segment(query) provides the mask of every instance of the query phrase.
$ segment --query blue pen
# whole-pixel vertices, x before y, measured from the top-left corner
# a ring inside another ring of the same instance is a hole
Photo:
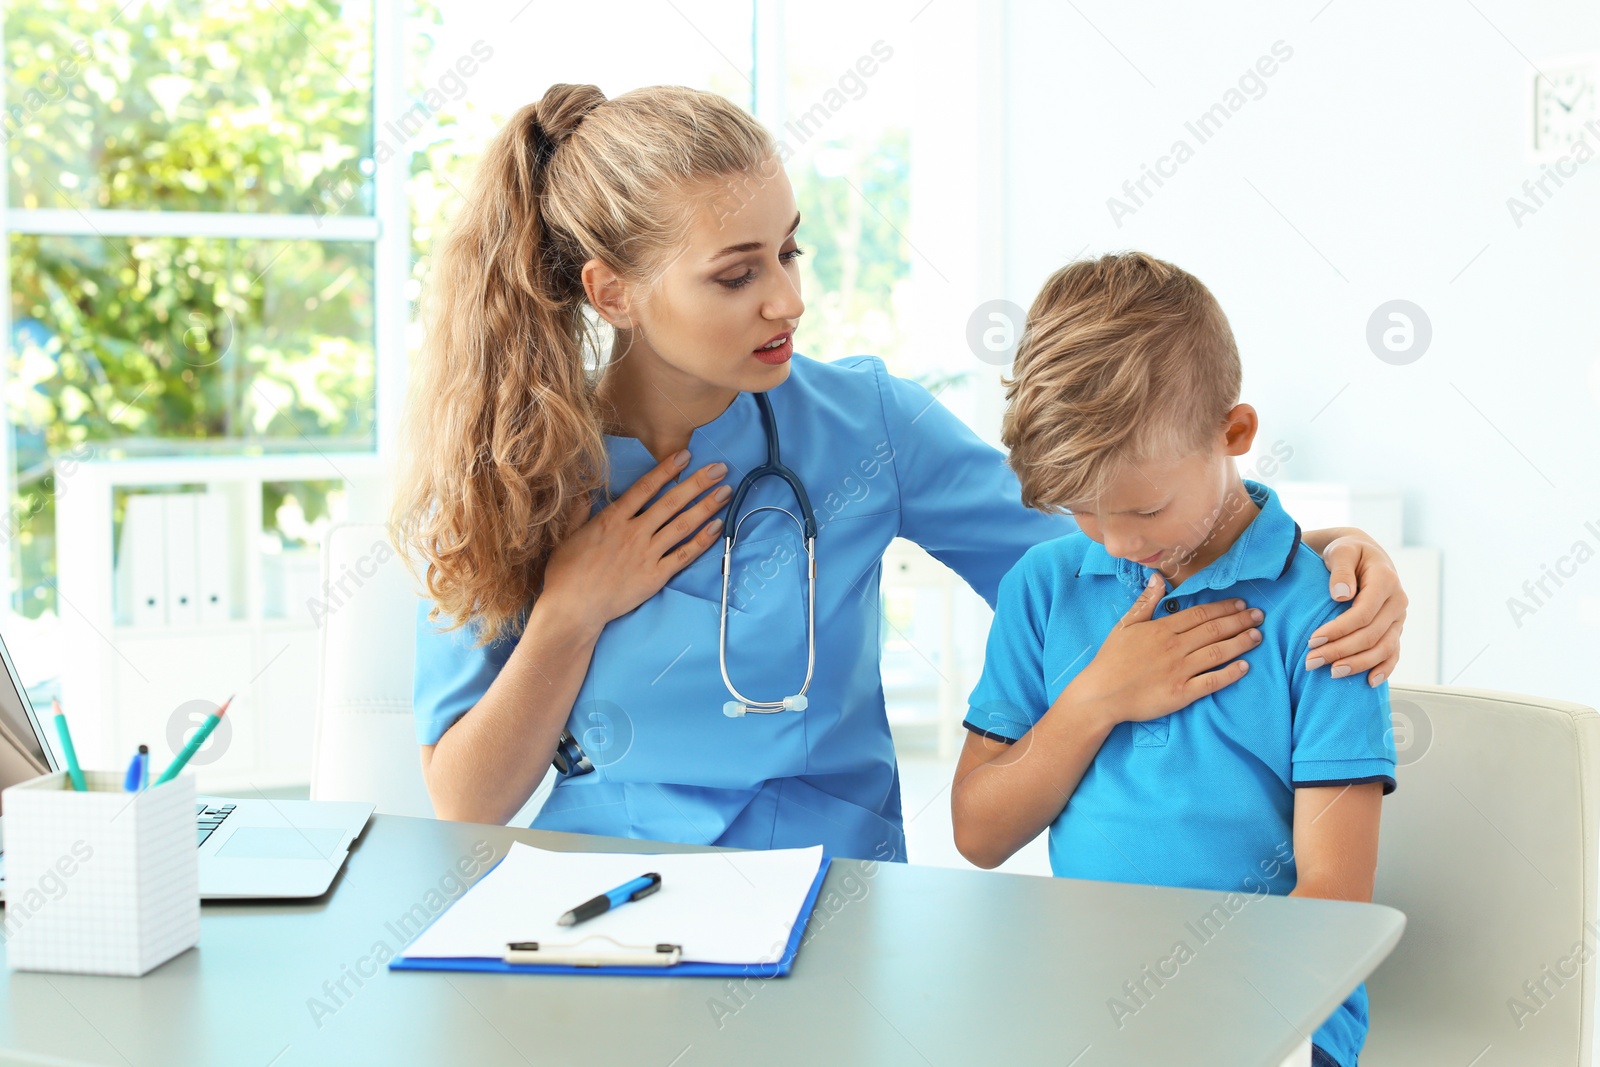
[[[557,924],[564,926],[570,926],[593,918],[623,904],[640,899],[658,891],[661,885],[661,876],[657,873],[648,873],[643,876],[587,901],[561,916]]]
[[[131,761],[125,776],[124,791],[135,792],[142,791],[145,786],[146,778],[146,768],[148,761],[148,746],[142,744]]]

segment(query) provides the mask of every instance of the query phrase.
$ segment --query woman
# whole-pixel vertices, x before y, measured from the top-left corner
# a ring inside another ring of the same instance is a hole
[[[1071,521],[1026,510],[1007,464],[925,391],[865,357],[824,365],[794,354],[793,336],[804,309],[798,283],[797,206],[769,133],[722,97],[681,88],[638,89],[608,102],[594,86],[556,85],[497,134],[431,275],[425,351],[417,369],[406,428],[410,464],[395,511],[397,539],[424,567],[428,597],[418,611],[415,704],[424,775],[439,817],[503,823],[526,802],[554,759],[574,772],[559,778],[534,827],[761,849],[822,843],[834,855],[905,859],[898,777],[878,669],[881,554],[896,535],[919,542],[993,604],[999,579],[1031,544],[1071,532]],[[1395,665],[1405,599],[1388,558],[1358,531],[1322,530],[1304,535],[1356,597],[1350,610],[1320,630],[1322,659],[1381,680]],[[815,602],[810,599],[803,508],[782,478],[763,477],[747,491],[727,579],[717,544],[732,487],[770,458],[764,405],[816,519]],[[599,319],[615,331],[608,361],[589,360]],[[1177,658],[1150,667],[1148,685],[1189,674]],[[1219,620],[1217,644],[1253,624],[1245,611]],[[580,739],[592,771],[558,743],[566,729]],[[1142,626],[1190,626],[1186,611]],[[808,652],[809,611],[815,611],[815,657]]]

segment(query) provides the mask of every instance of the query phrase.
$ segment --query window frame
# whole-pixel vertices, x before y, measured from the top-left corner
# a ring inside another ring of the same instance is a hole
[[[394,458],[407,372],[406,333],[409,316],[406,284],[410,269],[410,208],[405,189],[412,155],[400,151],[375,166],[373,177],[374,207],[372,215],[323,217],[305,214],[104,209],[14,209],[9,202],[9,163],[5,141],[0,139],[0,336],[6,347],[0,366],[0,395],[8,410],[6,432],[0,435],[0,485],[7,525],[16,476],[9,414],[11,343],[10,243],[13,235],[120,237],[187,237],[371,243],[373,258],[374,453],[383,468]],[[382,115],[400,115],[405,104],[405,0],[367,0],[372,6],[372,124],[380,130]],[[4,538],[6,558],[0,569],[0,620],[11,617],[14,589],[9,538]],[[270,457],[239,456],[241,464],[256,459],[269,464],[288,455],[321,456],[314,447],[304,452],[276,452]],[[6,108],[5,79],[0,78],[0,113]],[[0,15],[0,56],[4,55],[5,19]]]

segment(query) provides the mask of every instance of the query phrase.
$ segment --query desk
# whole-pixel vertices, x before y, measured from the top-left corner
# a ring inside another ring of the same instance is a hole
[[[0,1049],[48,1056],[17,1061],[170,1067],[295,1067],[314,1064],[409,1065],[625,1064],[629,1067],[776,1064],[888,1064],[1276,1065],[1389,953],[1401,935],[1405,917],[1390,908],[1337,902],[1263,898],[1214,913],[1224,894],[886,864],[834,861],[791,976],[779,979],[574,977],[390,971],[373,963],[402,946],[393,924],[414,908],[441,909],[459,860],[503,856],[514,839],[557,850],[681,851],[683,846],[376,815],[326,898],[310,902],[205,904],[200,945],[140,979],[10,972],[0,999]],[[1119,1028],[1108,1003],[1114,996],[1135,1007],[1122,985],[1143,979],[1151,995]],[[1158,987],[1153,979],[1180,940],[1194,953]]]

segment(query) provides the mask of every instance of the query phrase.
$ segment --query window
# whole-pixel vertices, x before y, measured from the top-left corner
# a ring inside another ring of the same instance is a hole
[[[948,402],[969,377],[972,364],[962,344],[921,345],[916,326],[923,301],[952,306],[954,265],[943,250],[930,259],[934,244],[918,234],[946,224],[945,211],[962,209],[936,183],[960,166],[946,158],[958,142],[930,99],[929,78],[937,78],[946,88],[963,83],[963,68],[944,54],[950,29],[940,25],[941,13],[919,20],[924,4],[863,5],[842,0],[772,5],[777,33],[757,35],[784,76],[758,82],[769,89],[757,112],[788,154],[788,170],[805,218],[801,237],[815,252],[801,260],[807,309],[796,339],[802,352],[826,361],[865,353],[883,358],[893,373],[919,381]],[[915,173],[913,141],[931,132],[946,136],[918,151],[942,162],[934,169]]]
[[[5,110],[0,119],[6,187],[4,324],[10,339],[5,393],[11,432],[1,453],[10,487],[11,610],[33,619],[56,610],[53,464],[56,458],[368,450],[375,448],[380,227],[374,214],[380,177],[374,158],[374,6],[367,2],[240,0],[224,4],[135,0],[120,9],[61,0],[23,0],[7,5],[3,23]],[[308,516],[325,504],[324,494],[295,490],[288,494]]]
[[[769,102],[758,102],[761,116],[777,138],[804,217],[802,237],[814,253],[800,260],[807,310],[797,335],[799,349],[825,362],[861,353],[881,356],[895,373],[912,375],[899,313],[910,281],[910,250],[905,241],[910,209],[908,73],[894,66],[906,60],[871,18],[860,18],[860,6],[834,3],[782,6],[782,55],[786,75]]]

